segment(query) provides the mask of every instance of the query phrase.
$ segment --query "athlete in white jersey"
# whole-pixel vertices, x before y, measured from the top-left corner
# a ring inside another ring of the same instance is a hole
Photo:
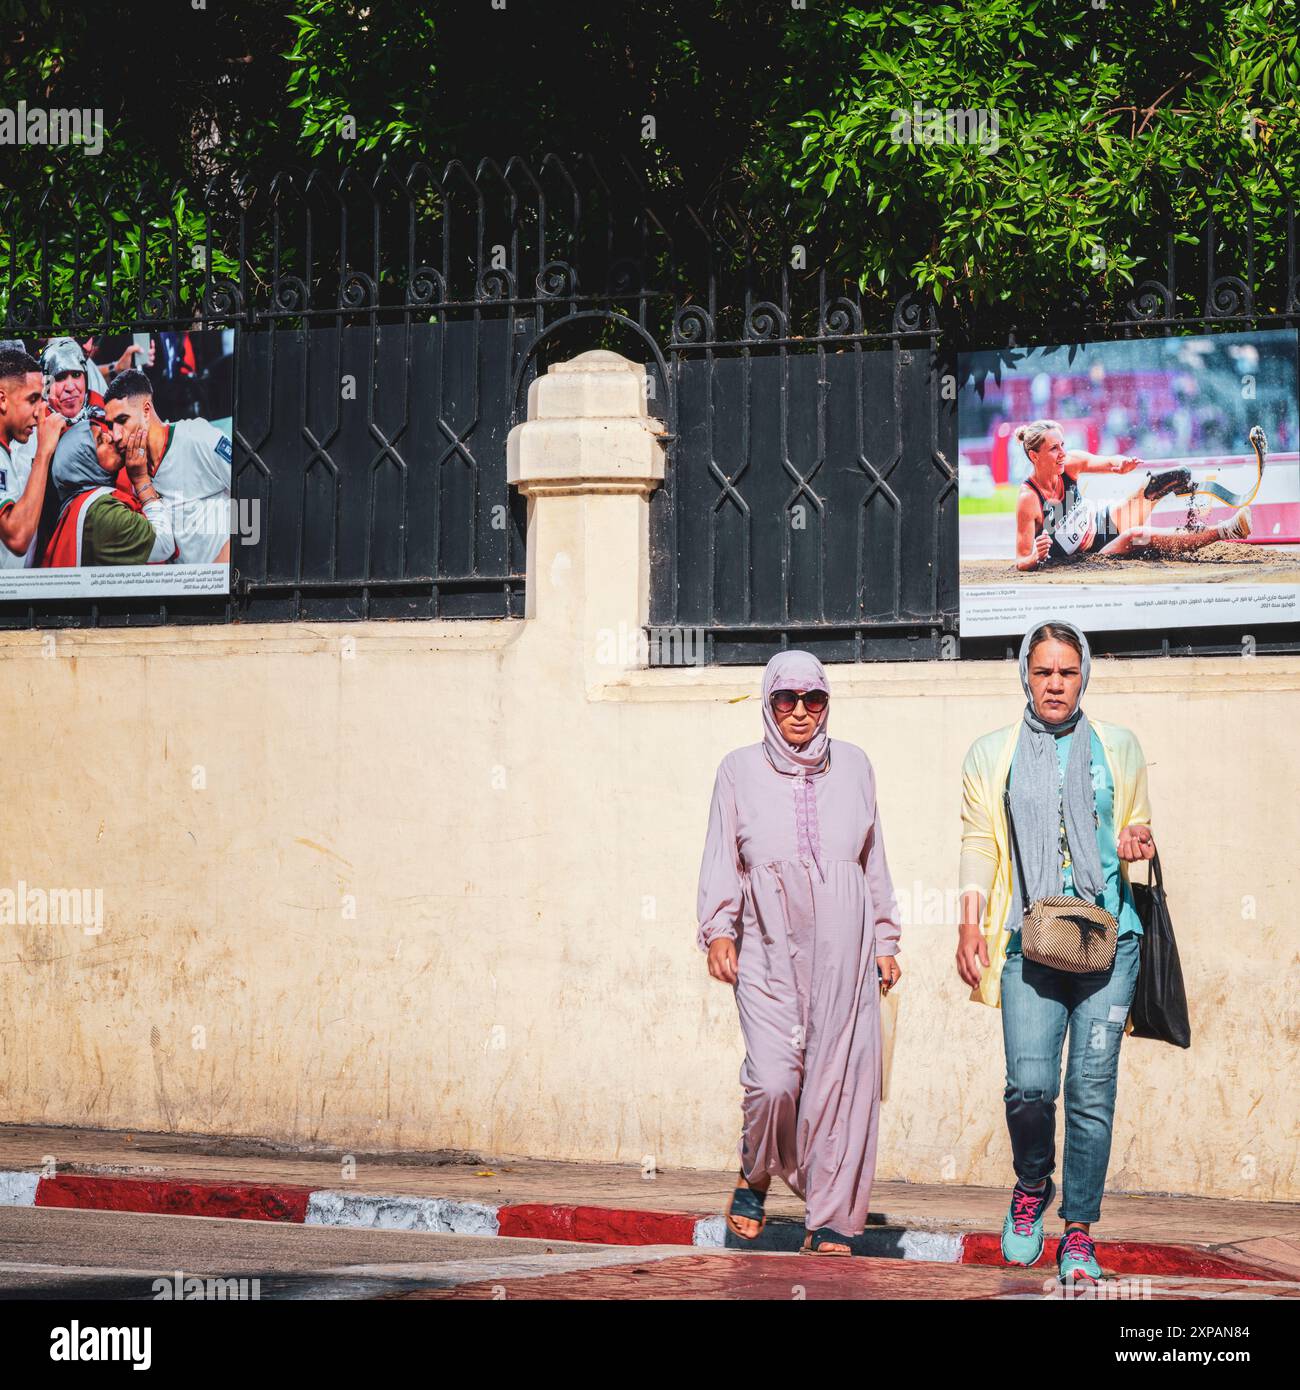
[[[45,496],[51,461],[67,422],[42,404],[40,366],[19,347],[0,348],[0,569],[25,568],[33,563],[38,523]]]
[[[173,532],[178,549],[177,563],[186,564],[226,563],[229,559],[231,468],[232,459],[231,440],[209,421],[195,418],[171,423],[161,421],[153,411],[152,387],[144,372],[132,368],[116,376],[106,396],[105,413],[117,442],[133,427],[145,427],[149,468],[157,492],[170,509]]]
[[[11,440],[7,447],[0,441],[0,510],[11,502],[17,504],[27,485],[36,450],[37,433],[34,428],[26,441]],[[36,531],[33,530],[31,539],[25,551],[16,554],[10,550],[7,544],[0,544],[0,569],[11,569],[31,567],[36,545]]]

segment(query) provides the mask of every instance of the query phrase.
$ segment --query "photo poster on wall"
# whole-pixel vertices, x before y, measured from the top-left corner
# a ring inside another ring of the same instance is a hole
[[[1300,618],[1300,437],[1297,418],[1297,333],[1283,329],[970,352],[959,356],[960,621],[962,636],[1019,636],[1031,623],[1061,617],[1093,632],[1293,622]]]
[[[116,334],[9,339],[0,344],[9,375],[0,388],[0,515],[10,513],[0,530],[0,599],[26,601],[129,596],[229,594],[232,535],[231,491],[235,330],[145,331]],[[15,368],[31,365],[13,353],[25,353],[38,370],[24,375]]]

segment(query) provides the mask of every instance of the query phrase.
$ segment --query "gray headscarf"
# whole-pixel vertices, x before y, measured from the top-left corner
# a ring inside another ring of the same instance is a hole
[[[62,372],[79,372],[86,375],[86,359],[84,351],[74,339],[65,336],[52,338],[46,346],[41,355],[42,372],[47,377],[52,377]]]
[[[1032,636],[1045,624],[1036,621],[1022,639],[1019,657],[1020,677],[1027,699],[1013,765],[1010,796],[1021,863],[1030,899],[1062,894],[1063,882],[1057,844],[1062,810],[1071,854],[1074,891],[1091,902],[1101,894],[1105,883],[1097,841],[1091,761],[1091,728],[1081,702],[1089,679],[1091,660],[1086,635],[1071,623],[1051,619],[1052,625],[1071,631],[1078,639],[1081,650],[1081,683],[1078,702],[1068,716],[1059,722],[1046,722],[1035,712],[1027,676]],[[1072,730],[1073,736],[1062,786],[1054,735]],[[1009,923],[1019,926],[1023,913],[1018,875],[1013,864],[1011,875],[1012,902]]]
[[[58,441],[51,466],[51,473],[61,507],[87,489],[114,486],[115,475],[109,473],[99,464],[92,427],[84,416],[68,427]]]
[[[97,391],[102,395],[107,389],[106,381],[96,365],[88,360],[80,344],[70,337],[63,336],[51,339],[42,352],[40,357],[41,367],[45,380],[47,399],[50,386],[57,375],[64,372],[81,372],[85,379],[86,397],[73,421],[86,419],[90,411],[90,391]]]

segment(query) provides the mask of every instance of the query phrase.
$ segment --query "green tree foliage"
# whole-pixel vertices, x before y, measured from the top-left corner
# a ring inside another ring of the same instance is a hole
[[[197,302],[209,262],[214,275],[228,275],[235,269],[231,248],[209,242],[205,190],[241,149],[250,154],[276,134],[277,105],[264,100],[282,62],[274,52],[287,28],[280,6],[257,0],[241,4],[235,24],[219,17],[216,6],[196,11],[189,2],[147,7],[74,5],[46,0],[0,0],[0,105],[102,112],[103,149],[93,156],[79,146],[0,145],[0,314],[97,318],[104,307],[118,320],[142,277],[163,294],[158,317],[172,317],[172,308]],[[176,306],[165,301],[174,288]]]
[[[1179,244],[1197,243],[1212,208],[1218,220],[1217,271],[1243,270],[1246,225],[1253,216],[1257,275],[1272,294],[1261,310],[1279,310],[1288,291],[1284,263],[1287,195],[1298,188],[1297,29],[1294,0],[1251,0],[1233,5],[1202,0],[1080,4],[1033,0],[968,0],[961,4],[896,3],[843,9],[815,35],[826,87],[793,124],[802,139],[773,138],[757,163],[800,192],[807,220],[824,224],[864,282],[908,280],[972,320],[1000,304],[1023,324],[1060,303],[1066,290],[1102,310],[1148,276],[1164,276],[1166,232],[1173,228]],[[997,145],[899,140],[897,112],[917,105],[942,111],[983,109],[998,115]]]
[[[24,222],[49,198],[57,233],[103,251],[106,222],[117,224],[114,280],[162,257],[189,295],[202,277],[193,253],[206,236],[196,195],[230,205],[237,193],[234,170],[461,158],[589,154],[632,158],[653,188],[673,188],[698,208],[725,203],[741,208],[778,264],[794,238],[870,292],[910,285],[930,296],[949,320],[996,330],[1065,312],[1102,316],[1152,278],[1163,279],[1167,236],[1174,234],[1187,294],[1203,295],[1205,215],[1214,210],[1216,273],[1244,270],[1246,226],[1252,217],[1261,311],[1285,307],[1286,191],[1297,189],[1297,17],[1295,0],[891,0],[868,6],[784,0],[611,0],[599,5],[533,0],[418,5],[388,0],[242,0],[238,6],[74,7],[42,0],[0,0],[0,65],[6,102],[103,108],[107,145],[95,161],[74,151],[0,148],[6,203],[0,223],[0,275],[40,282],[40,248]],[[899,111],[996,113],[996,143],[899,139]],[[52,245],[45,271],[53,285],[67,272],[67,246]],[[236,247],[214,246],[214,267],[228,274]]]

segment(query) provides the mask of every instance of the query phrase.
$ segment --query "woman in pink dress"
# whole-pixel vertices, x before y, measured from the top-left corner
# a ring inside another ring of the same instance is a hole
[[[697,895],[698,943],[708,954],[709,974],[734,988],[747,1053],[739,1077],[744,1090],[740,1180],[728,1207],[727,1225],[739,1238],[754,1239],[765,1224],[763,1201],[774,1173],[806,1202],[807,1250],[848,1256],[851,1238],[864,1232],[875,1165],[881,1074],[880,994],[898,982],[899,921],[884,850],[873,769],[861,747],[828,737],[829,686],[823,666],[811,653],[794,649],[770,659],[763,676],[763,740],[725,755],[716,775]]]

